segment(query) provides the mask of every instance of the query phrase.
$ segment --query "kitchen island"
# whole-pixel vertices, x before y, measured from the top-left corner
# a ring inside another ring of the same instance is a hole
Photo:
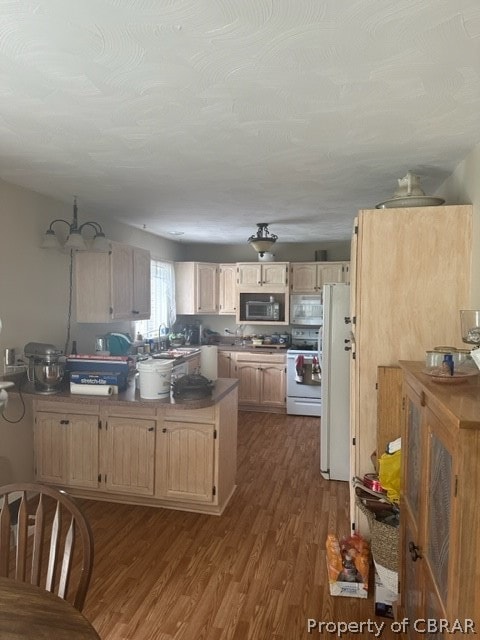
[[[37,481],[65,488],[72,495],[92,499],[178,509],[218,515],[222,513],[235,489],[237,436],[238,381],[233,379],[217,379],[210,397],[185,401],[168,398],[160,400],[143,400],[132,383],[124,392],[109,397],[72,395],[66,390],[49,396],[33,394],[35,474]]]

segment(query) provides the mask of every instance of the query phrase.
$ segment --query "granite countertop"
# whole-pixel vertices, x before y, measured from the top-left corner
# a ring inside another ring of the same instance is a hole
[[[67,386],[52,394],[43,394],[35,392],[33,384],[25,380],[25,376],[22,382],[21,391],[23,395],[28,397],[62,403],[89,404],[99,404],[103,406],[110,406],[122,404],[127,404],[131,406],[161,408],[162,406],[177,407],[181,409],[198,409],[213,406],[239,385],[238,379],[220,378],[215,381],[211,396],[199,399],[185,400],[171,397],[150,400],[141,398],[133,379],[125,391],[109,396],[96,396],[71,394]],[[9,390],[10,395],[19,394],[18,378],[17,384]]]

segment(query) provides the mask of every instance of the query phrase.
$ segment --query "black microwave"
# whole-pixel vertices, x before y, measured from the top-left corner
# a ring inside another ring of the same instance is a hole
[[[280,305],[278,302],[262,301],[255,300],[255,301],[246,301],[246,309],[245,320],[250,320],[278,321],[280,320]]]

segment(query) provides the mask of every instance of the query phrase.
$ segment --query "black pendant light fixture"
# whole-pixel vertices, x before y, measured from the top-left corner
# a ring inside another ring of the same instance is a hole
[[[270,234],[268,227],[268,223],[257,223],[257,227],[258,227],[256,235],[253,235],[248,238],[248,242],[258,253],[262,258],[265,252],[269,252],[277,240],[278,236],[274,234]]]
[[[68,237],[62,247],[73,250],[86,250],[88,247],[82,232],[88,228],[93,229],[94,236],[90,240],[90,249],[94,251],[103,252],[109,252],[110,245],[100,224],[93,221],[89,221],[79,225],[78,220],[78,216],[77,197],[75,195],[73,207],[73,218],[71,222],[61,219],[56,219],[51,222],[45,234],[42,246],[42,248],[55,249],[61,249],[62,246],[53,228],[54,224],[60,222],[68,226]]]

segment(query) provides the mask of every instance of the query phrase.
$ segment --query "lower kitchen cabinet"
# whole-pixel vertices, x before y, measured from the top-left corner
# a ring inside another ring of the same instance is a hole
[[[44,411],[38,411],[35,417],[35,476],[38,481],[71,487],[90,488],[97,488],[99,484],[99,416],[70,413],[60,413]]]
[[[214,482],[214,440],[216,436],[215,424],[164,421],[158,444],[160,473],[157,479],[157,495],[177,500],[188,501],[214,502],[216,494],[216,488]]]
[[[187,366],[188,374],[192,374],[198,372],[200,369],[200,354],[197,354],[187,360]]]
[[[235,375],[239,380],[239,405],[241,409],[264,411],[273,411],[284,412],[286,408],[286,371],[285,356],[281,354],[261,354],[242,352],[235,355]]]
[[[423,371],[424,362],[400,362],[404,375],[404,386],[406,417],[402,441],[402,471],[400,553],[401,614],[411,620],[428,619],[453,621],[477,618],[476,626],[480,625],[480,591],[478,587],[478,559],[480,555],[480,516],[477,497],[480,493],[480,384],[478,377],[455,385],[434,383]],[[448,637],[449,633],[445,630],[428,636],[438,638]],[[417,630],[410,628],[409,637],[417,637]]]
[[[105,491],[116,491],[124,494],[145,495],[153,495],[154,489],[155,432],[156,428],[155,420],[142,419],[129,417],[109,417],[105,423],[105,473],[103,479]]]
[[[219,378],[226,378],[235,377],[235,371],[232,375],[232,368],[234,371],[235,363],[235,354],[232,352],[221,350],[219,350],[218,353],[217,365],[218,369],[217,373]]]
[[[227,390],[215,404],[198,409],[152,401],[151,407],[144,404],[139,406],[134,402],[103,403],[93,399],[80,403],[34,397],[34,438],[35,476],[38,481],[66,488],[72,495],[100,500],[157,506],[207,513],[221,514],[235,489],[236,469],[238,394],[236,383],[220,380],[218,384]]]

